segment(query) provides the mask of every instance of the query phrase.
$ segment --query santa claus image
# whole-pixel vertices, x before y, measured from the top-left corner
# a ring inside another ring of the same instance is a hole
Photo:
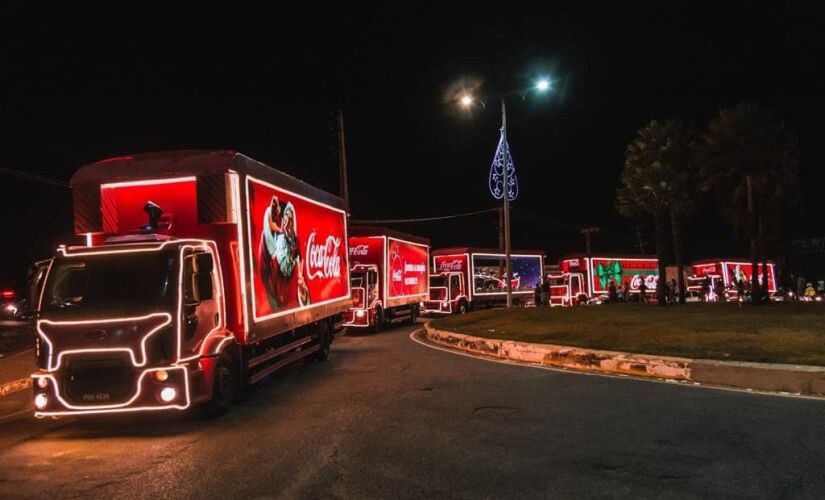
[[[273,196],[270,205],[264,213],[258,261],[262,281],[266,290],[269,303],[273,311],[284,307],[310,304],[309,291],[304,276],[299,242],[297,234],[297,218],[295,209],[290,201],[283,205],[277,196]]]

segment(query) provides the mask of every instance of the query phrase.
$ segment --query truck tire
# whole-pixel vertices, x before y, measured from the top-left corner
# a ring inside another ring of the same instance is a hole
[[[214,417],[225,414],[229,409],[237,396],[238,382],[238,370],[230,355],[225,352],[219,355],[214,370],[215,370],[212,391],[212,397],[206,405],[205,410],[208,415]]]
[[[458,307],[456,311],[456,314],[462,315],[467,313],[469,310],[468,303],[464,300],[460,300],[462,301],[459,301]]]
[[[376,306],[376,310],[374,322],[371,328],[372,333],[379,333],[383,329],[384,317],[384,311],[380,306]]]
[[[321,362],[326,361],[331,351],[331,334],[329,325],[327,321],[322,321],[318,327],[318,341],[319,349],[311,357],[312,361]]]

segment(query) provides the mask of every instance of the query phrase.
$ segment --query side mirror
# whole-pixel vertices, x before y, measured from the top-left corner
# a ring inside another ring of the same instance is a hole
[[[192,274],[194,297],[195,302],[200,302],[210,300],[213,298],[213,283],[212,274],[207,272],[197,272]]]
[[[195,271],[199,273],[209,274],[213,271],[214,265],[212,255],[209,253],[200,253],[195,255]]]

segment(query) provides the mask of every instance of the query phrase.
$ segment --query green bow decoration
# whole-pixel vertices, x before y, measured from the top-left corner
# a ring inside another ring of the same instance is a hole
[[[622,269],[619,262],[610,262],[608,261],[606,265],[600,264],[597,265],[595,273],[599,278],[602,289],[606,289],[611,278],[618,284],[621,283]]]

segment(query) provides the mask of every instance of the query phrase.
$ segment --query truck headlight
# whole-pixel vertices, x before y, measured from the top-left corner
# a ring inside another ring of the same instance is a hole
[[[356,311],[356,316],[359,318],[363,318],[365,315],[365,311],[363,310],[360,310]]]
[[[176,398],[176,390],[171,387],[167,387],[161,390],[160,396],[164,402],[170,402]]]
[[[37,394],[34,400],[34,405],[35,403],[36,408],[41,410],[45,408],[47,406],[48,402],[48,397],[44,394],[40,393],[42,394]]]

